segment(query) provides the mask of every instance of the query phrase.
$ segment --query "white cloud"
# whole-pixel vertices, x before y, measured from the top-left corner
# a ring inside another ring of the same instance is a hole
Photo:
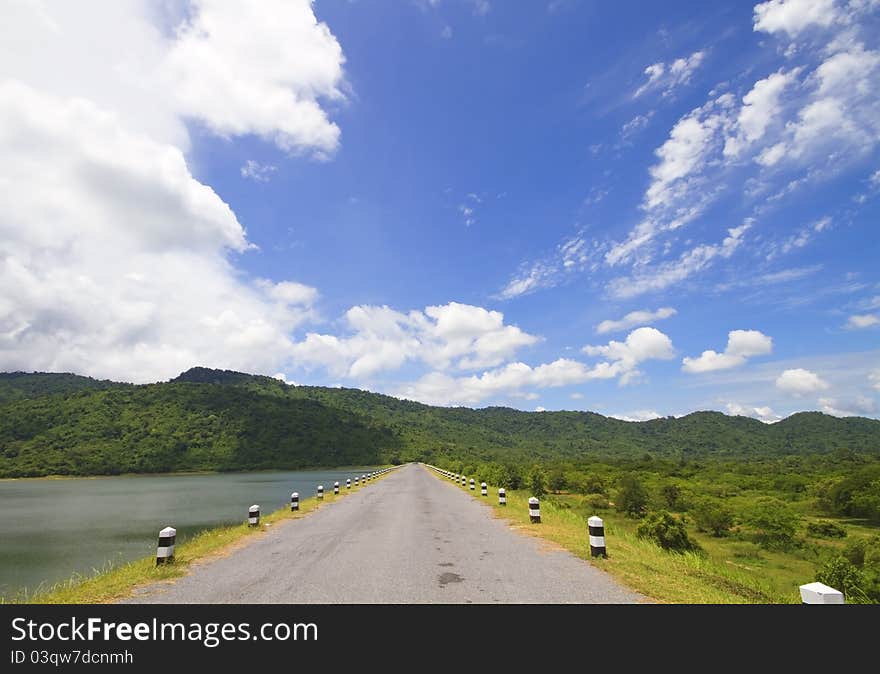
[[[452,302],[446,305],[426,307],[424,311],[399,312],[386,306],[356,306],[347,311],[345,321],[354,334],[341,337],[326,334],[310,333],[292,349],[295,362],[304,367],[322,366],[335,376],[363,379],[379,372],[398,369],[408,360],[419,361],[441,370],[453,367],[465,370],[497,366],[515,354],[518,349],[538,343],[538,338],[524,332],[518,327],[504,324],[503,314],[480,307]]]
[[[538,413],[547,411],[546,408],[542,407],[543,406],[539,406],[535,408],[535,412],[539,412]]]
[[[880,369],[876,369],[868,375],[868,379],[871,385],[874,390],[880,391]]]
[[[872,327],[880,324],[880,316],[873,314],[856,314],[849,317],[845,327],[852,329],[862,329]]]
[[[576,400],[580,400],[584,398],[584,394],[579,392],[575,392],[570,395],[570,398]]]
[[[776,380],[776,387],[781,391],[799,397],[810,393],[814,393],[829,388],[828,383],[823,380],[814,372],[801,368],[796,368],[783,371]]]
[[[791,38],[796,37],[804,30],[811,26],[828,27],[838,20],[838,12],[834,0],[770,0],[754,6],[754,30],[770,33],[784,32]]]
[[[765,423],[772,423],[781,419],[781,416],[777,414],[768,406],[762,406],[758,407],[738,404],[739,403],[731,402],[726,404],[728,414],[736,416],[746,416],[755,418]]]
[[[620,277],[610,280],[606,287],[609,293],[614,297],[623,299],[630,298],[649,292],[661,290],[686,278],[691,275],[704,269],[717,257],[729,258],[742,243],[742,235],[750,227],[746,224],[736,228],[729,229],[727,237],[719,244],[710,245],[702,244],[682,254],[678,260],[661,264],[654,267],[643,266],[632,277]]]
[[[500,396],[523,397],[523,390],[529,388],[554,388],[582,384],[588,381],[619,378],[621,384],[628,383],[640,374],[636,365],[651,359],[671,359],[674,355],[672,344],[667,336],[653,328],[639,328],[630,334],[624,343],[613,341],[603,346],[586,346],[583,351],[592,356],[602,356],[606,359],[591,366],[575,360],[563,358],[533,367],[521,362],[513,362],[478,375],[459,377],[436,371],[427,374],[416,381],[402,386],[397,390],[396,395],[428,404],[447,405],[472,405]]]
[[[732,368],[744,364],[748,358],[759,355],[766,355],[772,352],[772,338],[756,330],[733,330],[728,333],[728,342],[725,350],[722,354],[710,349],[705,351],[697,358],[684,357],[682,371],[690,373],[700,373]]]
[[[661,418],[662,415],[653,410],[638,410],[624,414],[609,414],[608,417],[630,422],[641,422]]]
[[[245,164],[240,168],[240,173],[242,177],[258,182],[267,182],[271,179],[271,175],[277,170],[277,166],[261,164],[254,160],[247,160]]]
[[[834,398],[829,398],[823,397],[818,400],[823,412],[831,415],[841,417],[874,415],[877,411],[877,405],[874,399],[864,396],[860,396],[854,399],[842,401]]]
[[[637,134],[646,128],[654,114],[654,111],[650,111],[643,115],[641,114],[637,115],[622,126],[620,133],[622,142],[627,143]]]
[[[644,73],[647,77],[647,81],[642,84],[636,91],[632,97],[637,98],[650,91],[661,90],[662,96],[667,97],[671,95],[675,89],[689,83],[694,73],[702,64],[706,56],[706,52],[702,50],[693,53],[689,56],[676,59],[670,63],[658,62],[645,68]]]
[[[341,47],[326,25],[317,21],[310,0],[264,0],[259,3],[231,3],[220,0],[194,0],[192,16],[180,27],[165,60],[163,73],[175,98],[177,109],[184,115],[200,120],[215,133],[224,136],[255,134],[289,152],[312,151],[319,157],[335,152],[341,131],[321,106],[321,101],[343,101],[343,55]]]
[[[762,138],[770,125],[780,115],[780,100],[785,89],[796,82],[799,69],[787,72],[780,70],[764,79],[758,80],[743,98],[743,105],[740,109],[735,126],[736,134],[727,137],[723,150],[725,156],[738,156],[744,149]]]
[[[478,16],[484,16],[489,13],[491,9],[491,3],[487,0],[470,0],[473,8],[473,13]]]
[[[314,289],[298,284],[246,279],[230,262],[230,253],[253,249],[235,214],[211,188],[194,178],[185,157],[189,142],[185,117],[224,135],[259,134],[288,149],[327,153],[337,146],[338,132],[317,102],[338,98],[343,58],[335,39],[303,0],[275,9],[209,2],[194,3],[187,27],[165,35],[155,24],[155,5],[137,0],[94,3],[102,19],[69,3],[12,3],[0,24],[0,218],[0,369],[67,371],[136,382],[164,380],[195,364],[270,374],[283,370],[292,350],[291,332],[313,316]]]
[[[622,319],[616,320],[604,320],[597,326],[596,331],[599,334],[603,334],[628,329],[636,326],[649,324],[656,321],[665,319],[676,315],[677,311],[671,307],[663,307],[653,312],[646,310],[633,311],[625,315]]]

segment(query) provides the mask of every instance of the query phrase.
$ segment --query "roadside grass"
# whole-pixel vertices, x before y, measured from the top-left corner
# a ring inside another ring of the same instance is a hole
[[[703,545],[709,537],[697,537],[707,554],[667,552],[658,546],[635,536],[636,522],[606,511],[592,513],[578,496],[547,495],[540,502],[541,524],[530,524],[528,514],[528,492],[521,490],[507,490],[507,506],[498,506],[497,487],[489,487],[487,498],[458,485],[474,498],[491,506],[495,515],[510,522],[516,530],[553,542],[608,573],[623,584],[660,603],[719,604],[740,603],[799,603],[796,584],[791,591],[788,581],[777,584],[718,559],[712,552],[712,545]],[[597,513],[604,520],[608,559],[591,558],[586,518]],[[771,555],[762,551],[769,564],[778,563]],[[812,580],[811,574],[805,581],[801,575],[800,583]],[[437,474],[438,479],[452,481]]]
[[[93,571],[91,575],[78,574],[45,588],[39,587],[32,592],[22,592],[9,598],[0,598],[0,603],[21,604],[97,604],[110,603],[129,597],[139,587],[157,582],[170,581],[188,574],[194,563],[227,554],[240,545],[244,545],[262,535],[273,526],[292,520],[300,519],[317,510],[366,487],[362,483],[347,490],[342,483],[339,496],[334,496],[331,486],[321,502],[314,496],[301,500],[299,511],[291,513],[289,502],[273,512],[261,515],[260,526],[256,528],[249,527],[245,520],[240,524],[207,529],[176,545],[174,563],[156,566],[154,555],[117,566],[108,565]],[[387,473],[373,480],[377,481],[387,477]]]

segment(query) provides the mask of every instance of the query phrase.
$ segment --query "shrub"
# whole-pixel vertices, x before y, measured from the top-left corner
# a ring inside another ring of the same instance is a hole
[[[817,538],[843,538],[847,536],[847,532],[845,528],[831,521],[820,521],[818,522],[810,522],[807,526],[806,530],[808,535]]]
[[[609,505],[607,497],[601,494],[588,494],[584,500],[584,504],[588,507],[594,510],[600,510],[607,509]]]
[[[733,557],[739,559],[754,560],[758,560],[762,559],[760,546],[749,542],[739,542],[730,545],[730,549]]]
[[[533,496],[540,497],[544,495],[546,488],[546,477],[542,469],[536,464],[531,470],[528,479],[528,486]]]
[[[678,508],[681,494],[679,486],[673,483],[669,483],[662,486],[660,492],[661,496],[669,508],[674,510]]]
[[[838,555],[827,562],[817,574],[816,580],[843,592],[845,598],[851,598],[855,595],[860,597],[864,594],[861,589],[864,579],[859,569],[855,566],[844,556]]]
[[[764,497],[757,500],[755,504],[746,511],[746,522],[752,527],[754,540],[765,549],[783,551],[790,550],[795,544],[794,536],[799,518],[783,501],[770,497]]]
[[[632,475],[624,475],[620,481],[620,487],[615,500],[615,504],[618,511],[622,512],[631,517],[640,517],[644,514],[648,500],[648,496],[644,487],[638,479]]]
[[[648,514],[638,526],[636,532],[638,537],[650,540],[666,550],[681,552],[699,548],[689,537],[684,523],[678,518],[665,510]]]
[[[699,531],[707,532],[716,537],[721,537],[726,535],[729,531],[733,523],[733,513],[721,502],[716,500],[706,499],[697,503],[690,511],[694,518]]]

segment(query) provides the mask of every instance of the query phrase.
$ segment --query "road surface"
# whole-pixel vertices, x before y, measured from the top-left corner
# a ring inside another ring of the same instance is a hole
[[[643,597],[613,581],[607,574],[566,551],[554,549],[542,540],[513,531],[505,521],[493,517],[490,508],[418,464],[410,464],[359,490],[302,518],[277,524],[259,538],[225,557],[197,564],[188,575],[175,581],[147,586],[127,601],[138,603],[618,603],[641,601]]]

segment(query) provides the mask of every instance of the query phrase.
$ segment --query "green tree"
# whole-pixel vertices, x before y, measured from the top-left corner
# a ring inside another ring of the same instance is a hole
[[[559,492],[566,488],[567,484],[565,475],[562,469],[556,468],[549,472],[547,479],[548,488],[553,492]]]
[[[536,497],[542,497],[545,493],[547,480],[544,472],[540,466],[536,464],[531,468],[528,478],[528,487],[532,495]]]
[[[620,479],[618,492],[615,501],[615,506],[618,511],[622,512],[631,517],[640,517],[644,514],[648,501],[648,494],[641,482],[633,474],[626,474]]]
[[[766,549],[784,551],[790,549],[794,546],[798,517],[785,503],[778,499],[770,497],[761,497],[746,512],[745,521],[753,528],[753,536],[756,542]]]
[[[638,537],[650,540],[666,550],[680,552],[697,549],[696,545],[689,537],[684,522],[665,510],[648,514],[638,526],[636,532]]]
[[[704,499],[697,502],[689,512],[693,516],[699,531],[707,532],[716,537],[721,537],[727,535],[733,523],[733,513],[720,501],[713,499]]]
[[[681,490],[679,486],[673,483],[667,483],[661,487],[660,492],[661,496],[669,508],[677,511],[681,494]]]
[[[852,599],[854,596],[860,598],[865,595],[861,588],[864,583],[863,575],[857,567],[844,556],[838,555],[828,561],[816,575],[816,580],[842,592],[847,599]]]

